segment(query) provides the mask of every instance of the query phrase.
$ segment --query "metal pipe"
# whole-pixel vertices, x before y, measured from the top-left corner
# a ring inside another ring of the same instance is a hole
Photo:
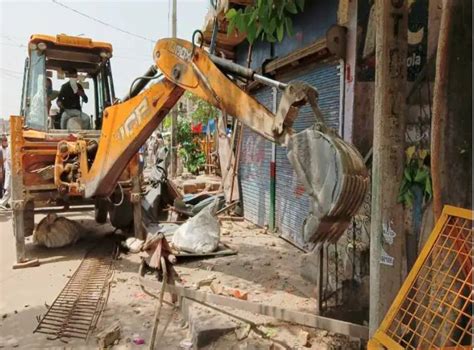
[[[143,76],[140,77],[136,79],[132,82],[132,85],[129,92],[122,100],[124,102],[140,93],[143,90],[150,80],[150,78],[154,77],[157,72],[157,68],[153,65],[148,68],[148,69]]]
[[[254,75],[254,80],[268,86],[277,88],[281,90],[284,90],[287,86],[287,84],[272,79],[256,73]]]
[[[256,81],[268,86],[277,88],[282,90],[286,88],[287,84],[280,82],[256,73],[254,70],[245,67],[237,64],[233,62],[213,55],[209,55],[213,63],[222,70],[227,73],[229,73],[245,78],[249,80]]]

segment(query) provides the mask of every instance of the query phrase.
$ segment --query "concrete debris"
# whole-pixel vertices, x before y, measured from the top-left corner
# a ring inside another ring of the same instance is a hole
[[[204,279],[203,279],[199,281],[194,285],[195,289],[199,289],[204,286],[210,286],[215,279],[216,278],[215,276],[211,276],[211,277]]]
[[[246,324],[245,326],[240,327],[235,330],[235,332],[237,339],[238,340],[240,341],[248,337],[251,329],[251,325],[250,324]]]
[[[98,333],[96,337],[98,342],[98,345],[100,349],[105,349],[112,345],[117,344],[118,344],[118,340],[120,339],[121,333],[121,327],[120,322],[117,321],[99,333]]]
[[[33,235],[33,241],[35,244],[44,246],[48,248],[56,248],[74,244],[87,232],[79,223],[57,215],[53,213],[50,213],[38,223],[38,224]]]
[[[308,346],[309,338],[309,334],[308,332],[301,329],[301,331],[300,329],[297,336],[297,340],[300,346],[306,347]]]

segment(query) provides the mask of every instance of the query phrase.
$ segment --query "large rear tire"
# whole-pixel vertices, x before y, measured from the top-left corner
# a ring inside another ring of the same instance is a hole
[[[116,228],[123,229],[127,229],[132,227],[133,221],[133,208],[132,204],[128,198],[124,198],[123,202],[118,206],[112,205],[114,204],[109,204],[109,216],[111,224]]]

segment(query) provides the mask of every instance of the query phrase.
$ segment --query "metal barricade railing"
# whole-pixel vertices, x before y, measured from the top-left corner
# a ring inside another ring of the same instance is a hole
[[[472,242],[473,238],[473,211],[445,205],[443,212],[409,274],[376,333],[369,342],[368,349],[471,349],[473,338],[472,308],[473,300]]]

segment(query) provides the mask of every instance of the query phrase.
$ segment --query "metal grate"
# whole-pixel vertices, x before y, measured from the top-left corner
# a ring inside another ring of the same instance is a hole
[[[473,340],[472,307],[473,274],[472,269],[473,212],[468,210],[446,206],[427,242],[381,325],[369,344],[369,348],[377,348],[376,343],[382,344],[390,349],[420,349],[451,348],[455,349],[470,348]]]
[[[42,333],[50,335],[49,339],[55,339],[74,338],[87,339],[90,333],[94,328],[105,305],[108,293],[109,281],[111,280],[113,271],[113,264],[112,251],[109,249],[97,248],[87,254],[80,265],[39,323],[34,332]]]

